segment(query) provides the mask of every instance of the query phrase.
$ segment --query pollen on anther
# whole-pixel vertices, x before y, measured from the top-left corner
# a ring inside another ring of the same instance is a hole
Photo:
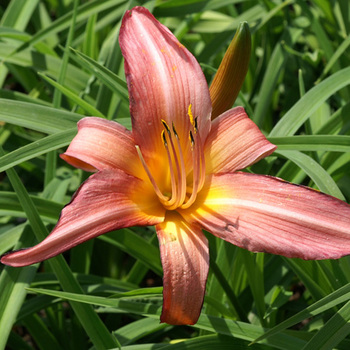
[[[190,104],[188,108],[188,115],[190,119],[190,121],[193,127],[194,125],[195,127],[195,123],[194,118],[192,112],[192,104]]]

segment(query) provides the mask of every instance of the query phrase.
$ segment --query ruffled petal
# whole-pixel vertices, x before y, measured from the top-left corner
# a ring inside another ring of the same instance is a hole
[[[277,147],[269,142],[254,123],[247,115],[242,107],[236,107],[226,112],[213,121],[211,131],[206,141],[204,150],[206,163],[206,170],[207,174],[216,173],[222,173],[233,172],[251,165],[261,159],[271,154]]]
[[[17,267],[24,266],[39,262],[57,255],[83,242],[107,232],[121,228],[138,225],[154,225],[164,220],[164,210],[155,197],[153,190],[146,182],[118,170],[114,171],[106,170],[92,175],[80,188],[75,194],[71,202],[63,209],[58,223],[49,236],[39,244],[31,248],[9,253],[1,257],[1,263]]]
[[[215,235],[236,245],[254,252],[267,252],[293,258],[312,259],[335,259],[350,254],[350,206],[344,202],[333,197],[303,186],[291,184],[277,178],[245,173],[236,173],[213,176],[206,187],[201,192],[195,206],[181,213],[188,221],[201,226]]]
[[[199,64],[193,56],[176,38],[169,30],[155,19],[146,8],[136,7],[125,14],[121,27],[119,40],[122,53],[125,59],[125,72],[129,91],[134,141],[139,145],[144,156],[149,161],[159,165],[159,159],[166,159],[161,133],[164,129],[160,119],[166,120],[171,129],[173,122],[179,136],[183,149],[190,149],[189,135],[190,123],[188,112],[188,108],[191,103],[193,116],[198,118],[198,127],[202,140],[205,140],[210,128],[211,103],[207,83]],[[187,152],[188,156],[186,163],[191,161],[191,152]]]
[[[67,150],[61,157],[70,164],[78,168],[88,171],[92,171],[110,169],[119,169],[129,174],[140,177],[140,173],[144,172],[136,151],[135,146],[131,132],[121,125],[119,123],[95,117],[87,117],[82,119],[78,123],[78,133],[74,138]]]
[[[203,302],[209,266],[209,256],[208,243],[206,238],[200,229],[185,222],[181,216],[175,212],[168,212],[165,221],[156,226],[159,241],[161,257],[164,272],[163,281],[163,308],[161,316],[161,322],[165,322],[169,324],[178,325],[193,324],[197,322]]]

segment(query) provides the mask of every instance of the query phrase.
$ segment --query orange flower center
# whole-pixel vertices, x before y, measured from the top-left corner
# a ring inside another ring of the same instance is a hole
[[[136,147],[139,157],[153,187],[160,201],[167,210],[174,210],[178,208],[187,209],[196,201],[197,194],[203,187],[205,176],[205,162],[203,150],[197,124],[197,118],[193,118],[190,104],[188,112],[192,128],[189,132],[189,136],[191,148],[192,160],[192,186],[187,185],[188,180],[185,167],[184,154],[180,142],[179,137],[173,124],[171,129],[165,120],[161,120],[164,128],[161,134],[162,140],[166,151],[168,162],[171,184],[171,195],[164,195],[159,188],[144,159],[138,145]]]

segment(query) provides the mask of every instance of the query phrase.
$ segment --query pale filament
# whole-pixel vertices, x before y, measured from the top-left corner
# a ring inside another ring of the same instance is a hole
[[[167,202],[162,204],[169,210],[174,210],[182,204],[185,199],[186,195],[186,174],[182,149],[179,140],[177,133],[173,125],[173,134],[176,140],[177,146],[177,151],[174,145],[172,138],[172,133],[166,122],[162,120],[163,125],[168,134],[166,139],[164,133],[162,133],[163,137],[163,142],[167,152],[168,161],[169,165],[169,169],[172,183],[172,194],[171,199]],[[177,174],[176,189],[173,185],[173,180],[175,179],[174,168],[172,163],[172,159],[174,159],[175,165],[177,170]],[[169,150],[167,138],[171,146]],[[172,151],[172,158],[170,154],[170,150]]]
[[[177,142],[177,146],[179,153],[180,158],[181,174],[179,182],[179,201],[178,205],[181,205],[184,201],[186,197],[186,172],[183,154],[181,147],[180,141],[177,133],[173,124],[173,131]]]
[[[180,159],[180,164],[178,158],[178,157],[171,134],[171,131],[167,123],[163,119],[161,121],[167,133],[171,148],[177,172],[177,180],[178,186],[174,187],[172,181],[172,200],[167,205],[169,210],[177,208],[183,201],[185,197],[186,189],[181,186],[186,186],[186,177],[184,165],[182,149],[179,143],[178,136],[176,131],[174,125],[172,126],[173,130],[173,134],[174,134],[177,141],[178,152]],[[167,145],[167,141],[165,135],[163,138],[163,142],[167,152],[168,160],[170,169],[171,181],[175,178],[173,170],[173,167],[170,154]],[[185,192],[184,196],[182,192]],[[164,135],[163,130],[162,135]]]
[[[204,184],[205,178],[205,159],[203,149],[203,147],[200,136],[198,132],[198,117],[194,118],[192,112],[192,105],[190,104],[188,108],[188,115],[193,128],[194,136],[194,141],[198,148],[197,148],[201,163],[200,179],[197,193],[201,190]]]
[[[196,152],[197,147],[198,147],[195,143],[192,133],[190,131],[191,148],[192,152],[193,172],[193,178],[192,191],[190,196],[188,200],[183,204],[181,206],[182,209],[186,209],[191,206],[194,202],[197,196],[199,182],[200,160],[198,156],[198,152]]]
[[[204,184],[205,176],[205,161],[200,136],[198,132],[197,125],[197,119],[193,120],[190,114],[191,124],[193,125],[194,137],[192,132],[190,130],[190,137],[192,148],[191,146],[192,151],[193,167],[193,180],[191,196],[189,198],[181,207],[182,209],[186,209],[190,207],[195,201],[197,197],[197,193],[201,190]]]
[[[195,142],[197,143],[198,151],[200,159],[201,165],[200,175],[200,179],[197,192],[199,192],[202,188],[204,184],[205,178],[205,159],[203,149],[203,147],[200,136],[198,132],[196,132],[195,135]]]
[[[178,197],[176,192],[177,192],[176,180],[175,175],[173,168],[173,164],[168,146],[168,143],[164,132],[163,130],[162,135],[163,141],[167,154],[170,171],[172,196],[171,197],[167,202],[163,203],[168,209],[171,209],[176,203]],[[175,158],[174,160],[176,165],[178,176],[179,178],[180,171],[178,162],[176,154],[173,153]],[[173,143],[169,135],[170,142],[171,140],[172,150],[174,151]]]
[[[135,145],[138,155],[147,174],[151,183],[152,183],[154,189],[161,202],[165,202],[169,200],[168,199],[167,197],[163,195],[155,181],[143,157],[139,147],[138,145]]]
[[[179,138],[174,125],[172,125],[172,131],[164,120],[161,121],[164,127],[161,136],[166,152],[168,161],[171,185],[171,195],[164,195],[161,191],[156,182],[142,155],[141,151],[138,145],[135,146],[139,157],[158,198],[163,205],[168,210],[174,210],[179,207],[186,209],[192,205],[196,201],[197,193],[202,189],[205,178],[205,163],[201,140],[197,128],[197,120],[193,118],[190,105],[188,113],[193,130],[189,132],[191,147],[193,172],[192,170],[192,189],[187,187],[186,171],[183,151],[181,145]],[[174,136],[176,140],[175,145],[173,140]]]

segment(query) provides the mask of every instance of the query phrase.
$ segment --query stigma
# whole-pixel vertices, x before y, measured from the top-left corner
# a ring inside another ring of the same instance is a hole
[[[161,137],[166,153],[170,182],[169,186],[170,190],[165,194],[161,191],[143,157],[140,149],[138,145],[135,146],[144,169],[160,201],[167,210],[176,210],[177,208],[186,209],[190,207],[195,202],[198,193],[203,187],[205,176],[205,162],[202,144],[198,130],[197,118],[192,117],[191,104],[188,109],[188,115],[190,122],[190,130],[188,131],[189,143],[189,149],[184,149],[181,145],[178,133],[174,124],[170,127],[165,120],[161,120],[163,127]],[[189,151],[191,153],[192,165],[186,174],[185,160]]]

